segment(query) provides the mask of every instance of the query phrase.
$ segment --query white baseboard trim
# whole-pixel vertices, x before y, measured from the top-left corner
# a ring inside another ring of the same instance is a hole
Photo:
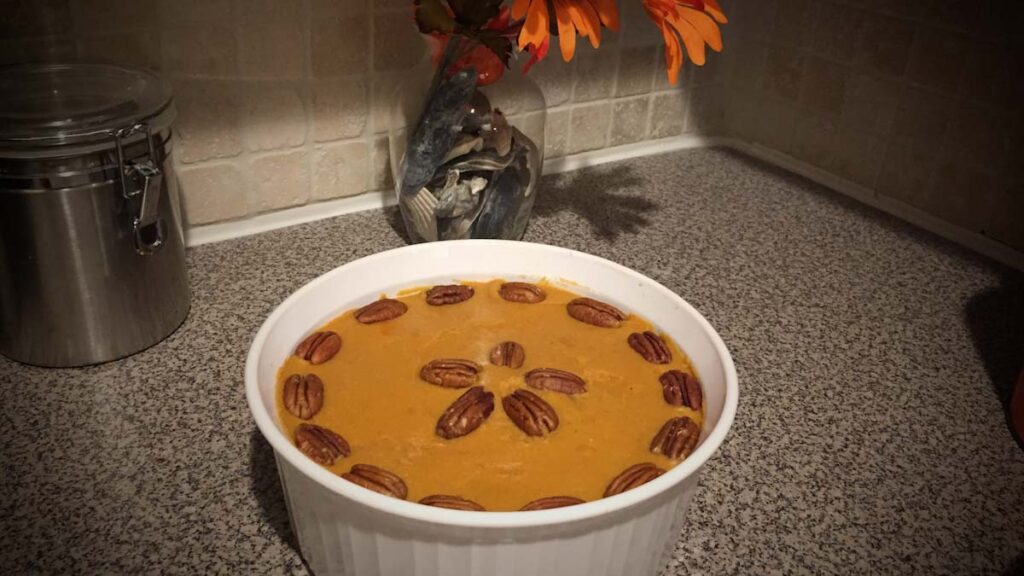
[[[546,160],[544,174],[555,174],[622,160],[682,150],[714,146],[728,147],[800,175],[829,188],[1017,269],[1024,270],[1024,254],[988,237],[947,222],[905,203],[878,195],[872,190],[773,149],[732,138],[686,135],[677,137],[626,145]],[[186,231],[186,244],[191,247],[260,233],[346,214],[382,208],[396,204],[396,196],[390,192],[370,192],[358,196],[315,203],[243,219],[194,227]]]
[[[1024,254],[991,238],[945,221],[901,201],[879,195],[872,190],[783,153],[760,145],[730,138],[720,140],[720,144],[762,160],[802,176],[831,189],[954,242],[1018,270],[1024,270]]]
[[[286,227],[357,212],[382,208],[395,205],[397,201],[395,194],[388,192],[371,192],[357,196],[314,203],[237,220],[197,226],[186,230],[186,243],[189,247],[248,236]],[[722,144],[718,139],[689,135],[669,138],[632,144],[588,152],[547,160],[544,164],[544,174],[555,174],[622,160],[674,151]]]

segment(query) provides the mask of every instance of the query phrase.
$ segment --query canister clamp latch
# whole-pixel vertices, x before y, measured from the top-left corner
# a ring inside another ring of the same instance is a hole
[[[115,142],[122,194],[127,201],[139,198],[137,213],[132,215],[133,238],[136,252],[145,255],[153,253],[160,249],[164,242],[166,234],[166,225],[163,219],[158,217],[158,208],[163,182],[163,172],[160,167],[161,160],[157,155],[149,125],[145,123],[139,123],[113,132]],[[122,141],[143,132],[149,149],[148,158],[125,160]]]

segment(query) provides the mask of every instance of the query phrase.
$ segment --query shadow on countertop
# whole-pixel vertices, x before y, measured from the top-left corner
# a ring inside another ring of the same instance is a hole
[[[536,190],[538,196],[533,209],[533,217],[549,217],[564,212],[574,213],[586,220],[595,234],[603,240],[615,240],[621,233],[636,233],[650,222],[645,214],[657,208],[656,204],[640,194],[622,195],[623,190],[636,189],[643,185],[643,180],[634,174],[632,167],[621,165],[605,169],[580,171],[543,177]],[[391,207],[385,209],[385,217],[388,224],[406,243],[410,243],[399,208]]]
[[[273,450],[257,429],[252,428],[250,440],[250,467],[251,489],[257,501],[264,520],[284,543],[298,554],[300,553],[297,540],[291,526],[284,494],[276,464]]]
[[[1007,425],[1013,434],[1010,424],[1008,408],[1019,373],[1024,367],[1024,278],[1008,273],[1004,277],[1001,286],[981,292],[973,296],[966,305],[964,313],[967,324],[971,332],[975,347],[985,366],[990,382],[1007,415]],[[1020,558],[1017,567],[1024,569],[1024,558]],[[1023,449],[1024,439],[1014,435]]]

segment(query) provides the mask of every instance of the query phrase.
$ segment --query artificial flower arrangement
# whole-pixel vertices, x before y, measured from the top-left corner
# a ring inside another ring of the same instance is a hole
[[[578,35],[589,40],[594,48],[600,47],[602,27],[618,31],[619,17],[616,0],[513,0],[506,7],[504,0],[415,0],[415,17],[419,29],[433,40],[435,61],[448,67],[448,73],[471,67],[477,72],[479,86],[498,80],[509,65],[513,51],[517,49],[531,55],[522,69],[525,74],[533,64],[547,56],[552,35],[557,35],[562,58],[567,62],[573,58]],[[670,83],[676,84],[684,59],[684,50],[694,64],[703,65],[705,61],[705,45],[718,52],[723,47],[718,25],[728,21],[716,0],[634,0],[642,2],[644,10],[664,37],[667,73]]]

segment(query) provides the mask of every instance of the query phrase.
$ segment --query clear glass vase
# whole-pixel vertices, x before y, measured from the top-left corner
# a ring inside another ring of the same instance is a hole
[[[532,80],[521,74],[515,65],[495,82],[486,86],[476,86],[476,74],[471,70],[440,75],[430,58],[426,58],[410,72],[395,97],[390,120],[389,141],[392,174],[405,227],[412,242],[475,238],[522,239],[531,214],[542,169],[546,112],[543,94]]]

